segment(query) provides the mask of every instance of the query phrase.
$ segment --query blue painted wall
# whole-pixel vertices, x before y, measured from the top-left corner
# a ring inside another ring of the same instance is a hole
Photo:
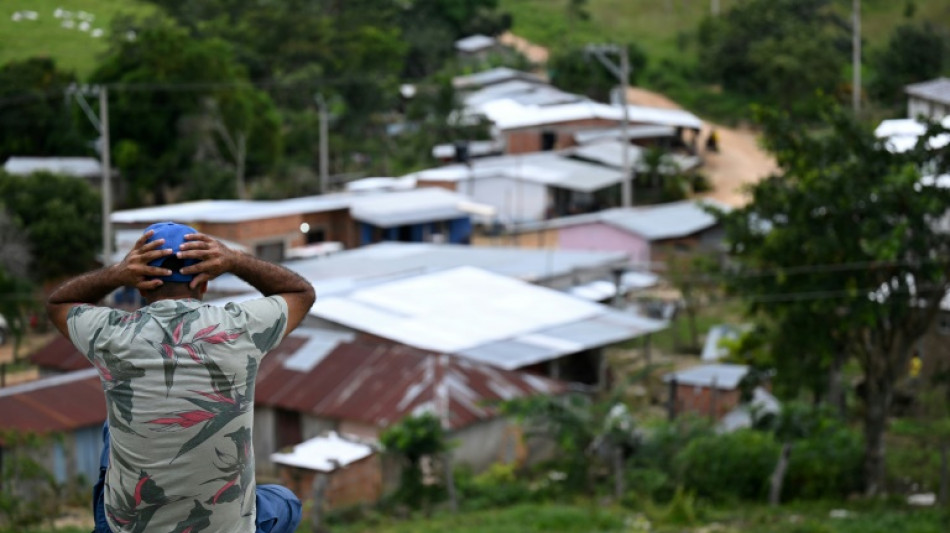
[[[440,231],[443,223],[440,221],[415,224],[406,226],[407,231],[400,231],[401,227],[379,228],[367,223],[359,223],[360,246],[379,242],[374,239],[374,235],[378,232],[382,234],[382,241],[398,241],[402,232],[403,236],[408,233],[409,242],[424,242],[425,236]],[[447,242],[455,244],[468,244],[471,238],[472,228],[470,217],[461,217],[461,218],[445,221],[448,228]]]

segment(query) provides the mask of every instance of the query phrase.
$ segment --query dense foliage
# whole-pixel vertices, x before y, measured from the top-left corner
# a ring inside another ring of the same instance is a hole
[[[754,316],[766,316],[777,326],[770,346],[780,373],[784,367],[803,365],[817,373],[830,373],[852,357],[862,368],[866,446],[865,478],[870,493],[882,489],[884,460],[883,436],[896,382],[904,376],[917,341],[931,325],[950,283],[950,267],[945,260],[950,250],[950,235],[939,224],[950,204],[950,190],[937,186],[931,174],[946,173],[946,150],[931,150],[929,138],[945,130],[935,126],[913,151],[893,153],[851,117],[839,111],[829,111],[826,120],[831,132],[804,131],[788,114],[773,112],[763,114],[768,147],[775,153],[782,171],[753,187],[753,202],[724,216],[730,253],[734,261],[729,280],[731,290],[749,303]]]
[[[834,13],[831,0],[753,0],[735,5],[721,16],[705,18],[698,32],[698,63],[708,79],[729,90],[813,117],[815,111],[811,106],[816,93],[834,94],[841,80],[842,67],[847,64],[850,50],[850,37],[847,23]]]
[[[42,173],[26,177],[13,176],[0,172],[0,205],[4,205],[13,224],[26,236],[32,261],[29,271],[32,279],[38,281],[51,281],[63,276],[85,271],[94,266],[97,252],[101,249],[101,206],[99,194],[87,183],[81,179]]]

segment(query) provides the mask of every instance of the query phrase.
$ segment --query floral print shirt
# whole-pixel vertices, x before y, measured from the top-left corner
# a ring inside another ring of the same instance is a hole
[[[69,338],[98,370],[106,398],[111,437],[110,465],[106,478],[104,500],[109,527],[116,533],[162,532],[175,533],[222,532],[239,533],[255,531],[255,475],[252,439],[254,384],[260,359],[280,342],[286,330],[287,304],[280,295],[219,307],[207,305],[197,300],[161,300],[133,312],[89,305],[73,306],[68,315]]]

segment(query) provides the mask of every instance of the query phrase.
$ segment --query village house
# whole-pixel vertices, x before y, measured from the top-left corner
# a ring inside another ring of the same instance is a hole
[[[666,323],[632,312],[621,311],[586,300],[474,267],[461,267],[426,274],[412,275],[354,287],[328,281],[323,291],[318,283],[314,283],[319,297],[309,314],[322,322],[420,349],[456,356],[507,370],[526,370],[553,378],[600,387],[607,386],[610,379],[607,370],[604,348],[615,343],[645,337],[666,328]]]
[[[905,86],[905,93],[907,97],[907,117],[914,119],[921,117],[935,121],[939,121],[950,115],[950,78],[942,77],[931,80],[912,84]]]
[[[709,200],[685,200],[677,202],[629,208],[614,208],[597,212],[553,219],[511,227],[504,238],[488,236],[476,238],[475,244],[509,244],[526,247],[550,247],[567,250],[612,251],[623,252],[629,256],[631,264],[645,270],[656,269],[674,253],[697,251],[718,251],[722,244],[723,231],[715,216],[706,210],[707,205],[724,209],[728,208]]]
[[[244,247],[255,255],[269,261],[278,262],[297,254],[306,255],[309,247],[317,253],[329,243],[348,248],[388,240],[411,242],[433,241],[459,243],[469,242],[471,228],[471,213],[491,213],[489,208],[475,204],[462,195],[436,188],[414,188],[406,190],[390,191],[348,192],[273,201],[210,200],[118,211],[112,214],[111,221],[120,229],[143,229],[152,223],[171,220],[192,225],[199,231],[230,241]]]
[[[718,363],[709,363],[666,374],[662,380],[669,385],[669,413],[671,418],[688,413],[708,417],[714,421],[718,421],[731,411],[740,405],[741,396],[740,383],[749,371],[749,367],[745,365]]]
[[[0,389],[0,431],[34,435],[41,438],[40,444],[31,444],[28,449],[11,449],[13,443],[0,440],[0,464],[9,465],[14,454],[26,454],[41,465],[67,493],[86,495],[99,474],[99,461],[102,442],[102,426],[106,418],[105,401],[96,370],[86,363],[85,369]]]

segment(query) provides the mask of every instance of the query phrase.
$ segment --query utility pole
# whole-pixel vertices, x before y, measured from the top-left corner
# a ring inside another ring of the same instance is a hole
[[[102,218],[103,266],[109,266],[112,262],[112,241],[111,222],[112,200],[111,171],[110,142],[108,110],[108,91],[106,86],[94,87],[83,86],[79,87],[74,84],[66,88],[66,97],[73,96],[94,128],[100,135],[95,147],[100,155],[100,163],[102,170],[101,184]],[[98,91],[99,99],[99,116],[94,112],[85,97],[86,92],[94,94]]]
[[[624,208],[631,207],[634,201],[632,184],[633,174],[629,157],[629,112],[627,98],[629,83],[630,70],[628,52],[628,46],[619,45],[586,45],[585,50],[593,55],[612,73],[617,77],[620,83],[620,103],[622,108],[621,131],[621,149],[623,178],[621,184],[621,203]],[[607,53],[614,53],[619,56],[620,64],[616,65],[607,57]]]
[[[328,164],[328,113],[325,100],[322,94],[315,94],[315,101],[317,105],[319,114],[319,168],[320,190],[321,194],[327,194],[329,185]]]
[[[451,428],[450,417],[451,412],[448,379],[448,373],[450,369],[449,355],[441,354],[438,358],[438,381],[436,385],[436,400],[442,432],[447,436]],[[443,455],[443,466],[446,479],[446,487],[449,498],[450,509],[453,514],[458,512],[458,501],[454,479],[453,466],[451,455],[451,450],[444,450]]]
[[[852,13],[853,24],[852,47],[852,66],[853,70],[852,93],[852,101],[853,111],[857,114],[860,110],[861,88],[861,29],[860,0],[853,0]]]
[[[101,189],[102,205],[102,229],[103,251],[103,266],[109,266],[112,262],[112,241],[111,222],[112,200],[110,143],[108,106],[108,90],[106,86],[102,86],[99,91],[100,109],[100,152],[102,171],[102,185]]]

